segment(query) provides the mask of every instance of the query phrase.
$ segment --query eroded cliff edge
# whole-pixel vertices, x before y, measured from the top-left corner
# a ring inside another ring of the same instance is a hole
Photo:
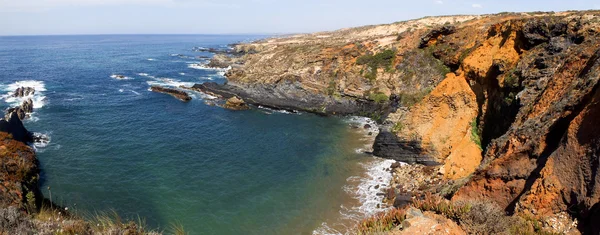
[[[368,116],[379,120],[383,125],[374,147],[375,155],[406,162],[437,165],[435,174],[441,175],[445,186],[432,191],[454,200],[479,198],[492,201],[511,214],[518,214],[542,220],[563,212],[579,221],[579,231],[597,235],[600,231],[596,222],[600,220],[600,160],[598,156],[600,139],[598,101],[600,97],[597,87],[600,76],[600,11],[552,13],[509,13],[492,15],[431,17],[386,25],[360,27],[329,32],[270,39],[235,46],[235,50],[240,56],[226,59],[233,68],[227,73],[228,83],[224,85],[210,84],[198,85],[198,89],[227,96],[238,96],[252,104],[288,109],[295,109],[324,114],[348,114]]]

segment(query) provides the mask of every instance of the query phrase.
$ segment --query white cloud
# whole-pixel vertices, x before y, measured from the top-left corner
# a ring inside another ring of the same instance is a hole
[[[437,4],[441,4],[440,5],[444,3],[442,0],[438,0],[434,2]]]
[[[480,4],[472,4],[472,7],[475,8],[482,8],[484,7]]]

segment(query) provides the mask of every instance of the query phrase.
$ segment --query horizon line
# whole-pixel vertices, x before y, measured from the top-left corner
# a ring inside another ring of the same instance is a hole
[[[0,37],[20,37],[51,36],[134,36],[138,35],[143,36],[196,36],[194,35],[201,36],[245,36],[243,35],[252,36],[258,36],[281,35],[285,35],[304,34],[302,33],[89,33],[91,34],[83,33],[82,34],[74,33],[72,34],[68,33],[66,34],[0,34]]]

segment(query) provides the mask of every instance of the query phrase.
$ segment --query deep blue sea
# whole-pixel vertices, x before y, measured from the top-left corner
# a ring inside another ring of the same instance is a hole
[[[350,128],[350,123],[366,121],[358,118],[322,117],[306,113],[292,114],[270,110],[231,111],[204,103],[211,97],[198,93],[191,93],[194,99],[186,104],[168,95],[150,92],[150,85],[177,86],[211,81],[224,82],[223,70],[201,68],[211,53],[192,51],[194,47],[225,47],[231,43],[254,40],[263,36],[151,35],[103,35],[99,36],[50,36],[0,37],[0,106],[3,110],[22,102],[7,95],[19,86],[32,86],[36,88],[34,112],[24,125],[31,131],[47,135],[51,140],[49,144],[36,146],[42,170],[41,187],[45,196],[79,214],[84,215],[114,210],[124,218],[135,219],[139,216],[146,219],[148,226],[160,231],[167,230],[172,223],[181,224],[189,234],[305,234],[344,233],[353,221],[375,212],[379,197],[371,186],[386,183],[387,177],[382,170],[389,162],[376,159],[356,150],[369,143],[363,130]],[[125,75],[126,79],[117,79],[114,75]]]

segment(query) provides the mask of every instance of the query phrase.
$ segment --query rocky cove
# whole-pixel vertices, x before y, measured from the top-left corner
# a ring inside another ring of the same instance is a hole
[[[329,32],[268,39],[235,46],[236,55],[229,57],[216,57],[214,64],[224,64],[232,67],[226,74],[229,81],[225,84],[207,83],[194,85],[194,89],[227,98],[236,96],[250,104],[290,110],[300,110],[323,115],[360,115],[375,119],[382,125],[373,147],[373,155],[418,165],[394,166],[392,187],[386,191],[386,200],[398,207],[404,206],[428,193],[440,196],[451,202],[484,201],[513,217],[526,218],[533,232],[542,232],[598,234],[600,230],[595,223],[600,217],[599,204],[597,143],[600,138],[594,124],[597,120],[595,109],[599,72],[599,13],[595,11],[582,12],[534,13],[509,13],[496,15],[432,17],[387,25],[369,26]],[[455,218],[465,232],[474,233],[469,226]],[[407,184],[414,175],[422,180]],[[394,229],[403,232],[402,225]]]
[[[323,115],[358,115],[378,120],[380,130],[373,144],[373,155],[401,162],[385,167],[393,176],[388,188],[376,185],[384,202],[395,208],[388,210],[397,214],[391,228],[379,231],[377,219],[364,221],[365,228],[358,226],[360,232],[385,232],[393,234],[456,234],[488,232],[521,234],[540,233],[598,234],[600,229],[595,222],[600,219],[598,160],[598,143],[600,138],[597,123],[600,35],[600,13],[596,11],[538,13],[507,13],[494,15],[429,17],[405,22],[278,38],[272,38],[236,45],[232,51],[211,50],[220,55],[214,57],[211,66],[227,68],[227,83],[223,84],[209,82],[182,88],[206,93],[229,101],[224,106],[246,110],[245,104],[287,110],[297,110]],[[40,205],[35,182],[38,165],[32,164],[22,179],[16,179],[7,191],[14,199],[5,206],[26,208],[28,201],[28,192],[34,192],[36,205]],[[17,112],[13,113],[0,122],[0,129],[21,141],[29,138]],[[11,150],[35,164],[33,152],[24,148]],[[518,220],[523,230],[518,230],[503,222],[505,217]],[[450,213],[439,208],[461,208],[466,202],[469,212]],[[184,97],[180,91],[154,89]],[[473,211],[485,214],[476,219],[471,218]],[[10,145],[11,138],[5,138],[4,150]],[[6,177],[17,173],[8,170]],[[25,102],[20,109],[28,110]]]

